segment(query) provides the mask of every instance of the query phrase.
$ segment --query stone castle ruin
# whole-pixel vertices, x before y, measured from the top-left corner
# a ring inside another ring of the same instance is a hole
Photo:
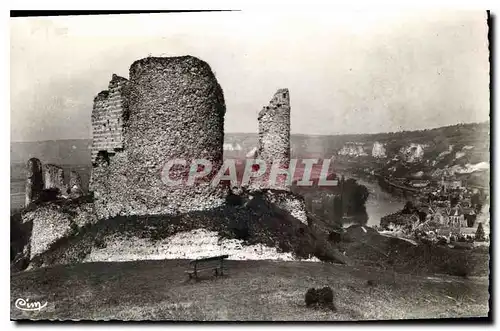
[[[68,184],[65,183],[64,171],[62,167],[52,164],[48,164],[42,165],[42,162],[36,158],[32,158],[27,162],[26,169],[25,204],[25,207],[38,202],[81,197],[84,193],[82,188],[82,184],[80,176],[76,171],[71,171]]]
[[[44,181],[43,177],[42,164],[40,160],[36,158],[31,158],[27,163],[26,170],[26,174],[25,199],[25,206],[29,206],[30,204],[40,199],[44,188]]]
[[[31,232],[20,256],[16,260],[22,264],[25,258],[30,259],[48,250],[54,242],[62,238],[70,236],[75,226],[80,227],[98,221],[93,210],[93,205],[84,199],[78,199],[88,197],[83,190],[80,174],[75,171],[70,171],[68,183],[65,182],[64,169],[56,165],[50,164],[43,165],[39,159],[33,157],[27,162],[26,169],[25,208],[21,216],[21,223],[30,224]]]
[[[222,166],[225,106],[223,92],[208,64],[191,56],[182,57],[160,58],[149,57],[135,62],[130,66],[130,80],[114,75],[109,85],[109,90],[99,93],[95,99],[92,120],[94,138],[92,147],[93,165],[90,188],[94,193],[97,212],[101,216],[157,214],[166,214],[211,208],[224,203],[224,190],[206,185],[188,186],[184,185],[168,186],[162,181],[162,172],[168,161],[181,158],[189,164],[192,159],[206,159],[212,161],[214,174]],[[170,179],[184,177],[184,170],[176,171],[170,171]]]
[[[34,202],[56,200],[63,203],[42,204],[36,208],[26,210],[22,217],[23,223],[32,222],[34,230],[30,240],[30,258],[45,252],[56,241],[68,236],[77,228],[116,216],[178,215],[196,211],[205,211],[224,206],[232,196],[240,194],[252,201],[254,192],[261,195],[267,202],[288,213],[303,224],[308,224],[304,200],[290,192],[286,185],[271,187],[265,183],[260,189],[275,189],[256,192],[249,190],[233,190],[225,184],[213,187],[211,180],[223,165],[224,119],[226,108],[222,89],[210,67],[206,62],[191,56],[165,58],[149,57],[136,61],[130,66],[129,79],[113,75],[107,89],[99,93],[95,98],[91,117],[93,137],[91,149],[92,168],[89,185],[89,195],[84,195],[80,176],[77,172],[71,171],[68,184],[64,183],[64,172],[62,168],[51,164],[42,165],[38,159],[30,159],[27,165],[26,206]],[[259,145],[254,155],[268,164],[269,169],[275,161],[286,169],[290,161],[290,111],[289,90],[279,89],[268,106],[259,113]],[[212,171],[195,185],[167,185],[165,178],[172,180],[186,179],[191,161],[195,159],[210,160]],[[182,160],[185,164],[171,166],[173,160]],[[236,218],[242,215],[228,214],[224,218]],[[72,200],[83,195],[84,200]]]
[[[286,167],[290,161],[290,102],[288,89],[280,89],[274,95],[269,105],[264,107],[260,112],[258,116],[259,126],[259,146],[258,153],[259,157],[268,163],[278,162]]]
[[[290,102],[288,89],[279,89],[274,95],[268,106],[266,106],[258,113],[259,137],[258,146],[252,156],[263,161],[266,165],[266,174],[258,179],[253,181],[252,186],[259,188],[269,188],[285,190],[289,190],[289,186],[285,181],[286,177],[282,172],[277,174],[274,186],[269,180],[273,164],[277,167],[284,170],[288,169],[290,162]]]
[[[44,189],[49,190],[53,189],[66,193],[66,189],[64,182],[64,170],[60,167],[56,165],[50,164],[46,164],[43,166],[44,170]]]
[[[168,186],[164,180],[166,175],[171,180],[185,178],[187,165],[194,159],[206,159],[212,162],[212,176],[219,170],[223,162],[224,127],[225,105],[223,92],[208,64],[192,56],[164,58],[149,57],[134,62],[129,69],[130,80],[113,75],[107,90],[99,93],[94,100],[92,116],[93,137],[92,154],[93,167],[89,189],[94,192],[96,211],[101,218],[122,215],[171,214],[214,208],[224,203],[227,189],[222,186],[213,188],[209,183],[210,176],[206,177],[207,182],[192,186],[186,185]],[[288,89],[281,89],[276,92],[269,105],[263,108],[259,115],[259,144],[257,157],[266,162],[269,171],[273,161],[287,169],[290,159],[290,102]],[[174,167],[167,173],[162,173],[168,162],[177,159],[186,160],[185,166]],[[288,190],[283,181],[279,181],[274,188]],[[265,184],[259,188],[272,188]]]
[[[97,157],[99,150],[108,154],[112,154],[123,149],[123,132],[124,128],[123,123],[126,116],[127,104],[126,92],[127,80],[114,74],[108,86],[108,90],[100,92],[94,99],[94,104],[91,118],[93,131],[93,143],[91,153],[92,162],[94,163]]]

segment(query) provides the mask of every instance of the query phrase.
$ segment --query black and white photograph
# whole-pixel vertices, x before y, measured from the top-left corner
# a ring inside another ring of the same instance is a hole
[[[492,14],[487,10],[323,10],[311,7],[307,10],[238,10],[138,12],[11,12],[8,24],[10,31],[10,320],[15,321],[94,321],[273,322],[362,321],[491,320],[491,211],[491,44]]]

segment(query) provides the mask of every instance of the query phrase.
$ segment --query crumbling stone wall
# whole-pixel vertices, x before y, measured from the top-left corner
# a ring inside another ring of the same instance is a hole
[[[51,189],[58,189],[62,193],[66,193],[66,188],[64,184],[64,171],[61,167],[51,164],[47,164],[43,166],[44,172],[44,189],[50,190]]]
[[[129,189],[128,177],[129,171],[127,153],[125,150],[110,156],[105,152],[100,152],[96,159],[91,176],[91,184],[90,188],[94,194],[96,212],[100,218],[107,218],[119,215],[148,214],[147,212],[138,208],[138,204],[131,203],[133,191]]]
[[[92,162],[94,162],[99,151],[106,151],[110,153],[123,149],[123,145],[124,123],[128,115],[127,96],[127,79],[113,74],[112,78],[108,86],[108,90],[100,92],[94,99],[94,105],[91,118],[93,131],[93,141],[91,151]]]
[[[78,198],[84,195],[80,174],[76,171],[71,171],[69,177],[69,182],[65,182],[64,170],[62,167],[52,164],[43,165],[39,159],[32,158],[27,162],[26,171],[25,202],[25,207],[34,202],[50,201],[69,198],[71,199]]]
[[[288,89],[279,89],[272,98],[269,105],[264,107],[258,115],[259,127],[259,157],[267,162],[271,163],[276,159],[287,165],[290,160],[290,102]]]
[[[40,160],[36,158],[31,158],[27,163],[26,169],[26,173],[27,177],[25,191],[25,206],[27,206],[31,203],[37,201],[41,196],[44,185],[43,177],[42,164]]]
[[[29,241],[30,253],[30,259],[48,250],[50,246],[60,239],[71,235],[74,230],[85,226],[85,225],[97,222],[97,218],[95,213],[93,204],[89,203],[78,205],[73,205],[65,208],[60,205],[53,203],[48,203],[38,207],[37,209],[26,212],[22,216],[22,223],[32,222],[32,235]]]
[[[266,188],[289,189],[284,180],[285,176],[279,176],[274,186],[271,186],[268,180],[272,163],[277,162],[283,168],[288,168],[290,161],[290,101],[288,89],[279,89],[275,94],[269,104],[262,109],[258,115],[259,129],[259,145],[257,154],[259,159],[263,160],[267,165],[267,173],[260,181],[260,186]]]
[[[79,197],[83,195],[82,183],[81,178],[79,173],[75,171],[71,171],[70,173],[69,184],[69,193],[70,193],[72,197]]]
[[[162,180],[162,171],[167,162],[174,159],[184,159],[189,166],[191,159],[206,159],[212,162],[213,167],[212,174],[216,173],[222,164],[223,150],[225,104],[222,90],[208,64],[194,57],[193,56],[158,58],[150,57],[136,61],[130,66],[130,79],[122,96],[126,98],[127,109],[123,118],[122,143],[122,150],[102,150],[103,143],[95,155],[95,161],[100,150],[104,160],[95,163],[92,171],[91,188],[96,199],[96,208],[100,217],[109,217],[119,215],[164,214],[211,208],[223,204],[226,192],[222,187],[216,188],[211,187],[208,182],[195,185],[167,186]],[[99,97],[95,99],[97,103],[101,102]]]

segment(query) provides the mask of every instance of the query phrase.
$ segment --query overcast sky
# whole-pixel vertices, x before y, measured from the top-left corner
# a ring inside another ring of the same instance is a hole
[[[142,57],[194,55],[209,63],[224,91],[227,109],[225,120],[225,132],[257,132],[257,114],[269,101],[278,88],[290,88],[292,133],[320,134],[369,133],[428,128],[460,123],[485,121],[489,119],[489,69],[486,12],[414,12],[346,12],[267,14],[246,12],[54,17],[50,18],[11,18],[11,140],[16,141],[85,138],[91,138],[90,117],[94,95],[106,88],[113,73],[128,78],[128,70],[133,61]]]

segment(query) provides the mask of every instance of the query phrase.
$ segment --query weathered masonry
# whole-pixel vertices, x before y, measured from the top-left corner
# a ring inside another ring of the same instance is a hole
[[[268,106],[265,106],[260,112],[258,116],[259,132],[259,145],[257,154],[259,159],[263,160],[266,163],[268,175],[273,162],[278,164],[282,168],[288,168],[290,161],[290,101],[288,89],[279,89],[274,95]],[[274,188],[286,189],[286,185],[283,181],[285,177],[280,175]],[[263,181],[267,182],[268,176],[264,176]]]
[[[208,64],[192,56],[163,58],[148,57],[134,62],[130,68],[130,80],[113,75],[108,91],[101,92],[95,99],[92,120],[94,135],[92,150],[93,167],[90,188],[94,193],[97,212],[102,217],[122,215],[167,214],[212,208],[223,203],[225,192],[222,188],[214,188],[208,184],[168,186],[162,179],[164,168],[168,161],[175,159],[183,159],[189,164],[192,159],[206,159],[212,162],[214,174],[222,166],[223,149],[225,104],[222,90]]]
[[[66,189],[64,181],[64,171],[61,167],[51,164],[47,164],[43,166],[44,172],[44,189],[50,190],[51,189],[56,189],[62,193],[66,193],[65,190]]]
[[[264,107],[260,112],[258,117],[259,125],[259,157],[267,162],[271,163],[276,160],[286,164],[290,162],[290,102],[288,89],[280,89],[274,95],[269,105]]]
[[[65,182],[64,169],[60,166],[49,164],[42,165],[40,159],[32,158],[28,160],[26,167],[25,205],[28,206],[33,203],[63,199],[72,199],[80,197],[84,194],[81,178],[79,173],[75,171],[70,171],[69,182]]]
[[[36,158],[32,158],[28,160],[26,167],[26,174],[25,197],[25,207],[36,201],[41,197],[42,191],[44,188],[44,181],[43,177],[42,164],[40,160]]]
[[[101,151],[113,154],[123,148],[124,122],[127,115],[127,105],[126,90],[128,81],[124,78],[113,74],[107,90],[101,92],[94,98],[94,105],[92,113],[93,142],[91,152],[92,162],[95,162],[98,153]]]

